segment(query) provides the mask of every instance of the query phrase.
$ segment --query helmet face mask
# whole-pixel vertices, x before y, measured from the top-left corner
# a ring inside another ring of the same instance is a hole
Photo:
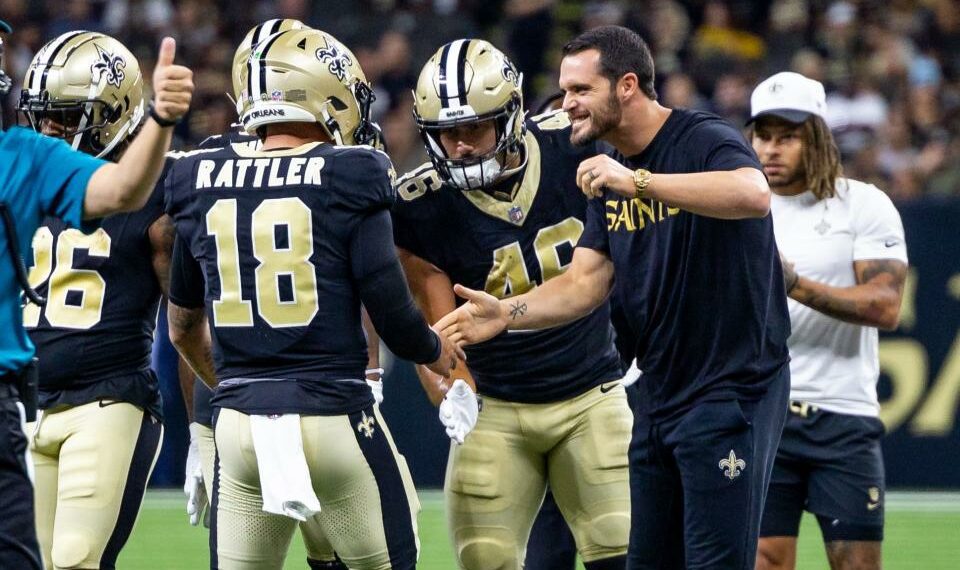
[[[113,38],[100,33],[76,31],[61,35],[41,48],[30,63],[17,108],[30,127],[39,132],[65,139],[74,148],[95,156],[110,158],[113,153],[124,148],[123,143],[133,135],[142,123],[145,105],[142,79],[138,62],[125,46]]]
[[[442,179],[460,190],[476,190],[491,186],[508,173],[509,163],[517,157],[525,158],[523,137],[525,132],[522,92],[522,76],[506,56],[484,40],[458,40],[441,47],[427,63],[421,72],[414,94],[414,113],[417,125],[429,156]],[[479,154],[459,158],[450,156],[441,142],[441,134],[447,129],[481,123],[485,121],[494,121],[496,142],[492,148]]]
[[[517,99],[500,109],[488,114],[471,118],[427,123],[417,117],[417,124],[432,161],[441,177],[456,187],[463,190],[474,190],[494,185],[505,171],[511,156],[521,153],[522,139],[510,135],[515,128],[510,122],[518,119],[521,101]],[[480,124],[488,121],[493,123],[495,134],[495,143],[491,148],[481,149],[478,153],[463,157],[451,157],[444,146],[441,139],[444,132],[453,128]]]
[[[31,97],[23,90],[17,110],[23,114],[30,127],[37,132],[71,141],[76,141],[76,148],[86,153],[98,156],[107,148],[100,136],[101,132],[117,115],[117,109],[111,108],[107,102],[97,99],[70,101],[52,101],[48,92],[42,91],[38,97]]]

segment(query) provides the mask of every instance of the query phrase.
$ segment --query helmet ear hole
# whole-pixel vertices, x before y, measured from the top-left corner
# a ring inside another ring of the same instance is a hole
[[[328,99],[331,106],[335,111],[339,112],[343,112],[349,108],[347,104],[338,97],[333,96]]]

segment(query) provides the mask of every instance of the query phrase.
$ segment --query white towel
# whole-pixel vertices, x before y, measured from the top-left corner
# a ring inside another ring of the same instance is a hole
[[[321,507],[313,488],[308,466],[304,454],[299,414],[285,414],[278,416],[269,416],[257,415],[250,416],[250,426],[257,460],[264,511],[287,516],[300,521],[305,521],[320,511]]]

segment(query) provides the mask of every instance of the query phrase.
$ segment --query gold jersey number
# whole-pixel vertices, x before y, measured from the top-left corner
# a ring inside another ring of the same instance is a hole
[[[43,308],[29,303],[25,305],[23,312],[24,326],[29,327],[39,326],[41,310],[52,327],[78,329],[88,329],[100,322],[105,294],[106,282],[96,270],[73,268],[74,253],[78,249],[86,249],[89,256],[108,258],[110,254],[111,237],[101,228],[90,234],[85,234],[75,229],[68,229],[60,233],[54,253],[54,237],[49,227],[40,227],[34,235],[32,247],[34,259],[29,274],[29,284],[36,289],[49,279],[47,305]]]
[[[530,278],[519,241],[515,241],[493,251],[493,264],[485,285],[485,291],[500,299],[522,294],[532,289],[535,285]],[[540,229],[534,241],[534,249],[540,269],[541,275],[544,282],[562,273],[569,264],[561,264],[558,249],[562,244],[569,244],[571,248],[575,247],[584,228],[583,222],[576,218],[570,217],[557,224]]]
[[[255,293],[258,314],[273,328],[307,326],[319,311],[315,266],[309,261],[314,251],[312,217],[311,209],[297,197],[266,199],[251,214],[252,252],[257,264],[254,274]],[[207,233],[214,237],[217,253],[217,267],[220,284],[220,297],[212,303],[214,326],[229,327],[253,326],[253,303],[242,296],[240,254],[238,239],[238,208],[236,199],[223,199],[216,201],[206,215]],[[293,297],[283,299],[281,293],[281,281],[287,281]],[[287,236],[279,244],[276,236]]]

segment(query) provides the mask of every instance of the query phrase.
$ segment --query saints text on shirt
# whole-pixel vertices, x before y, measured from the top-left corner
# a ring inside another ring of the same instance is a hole
[[[653,200],[646,201],[634,198],[630,199],[606,200],[605,205],[608,231],[623,231],[632,232],[644,229],[648,223],[655,224],[662,221],[668,217],[675,216],[680,212],[680,208],[668,207],[659,201]]]
[[[197,169],[195,189],[213,188],[268,187],[274,188],[289,185],[321,185],[321,171],[324,166],[324,158],[310,157],[246,158],[241,159],[213,160],[200,160]]]

